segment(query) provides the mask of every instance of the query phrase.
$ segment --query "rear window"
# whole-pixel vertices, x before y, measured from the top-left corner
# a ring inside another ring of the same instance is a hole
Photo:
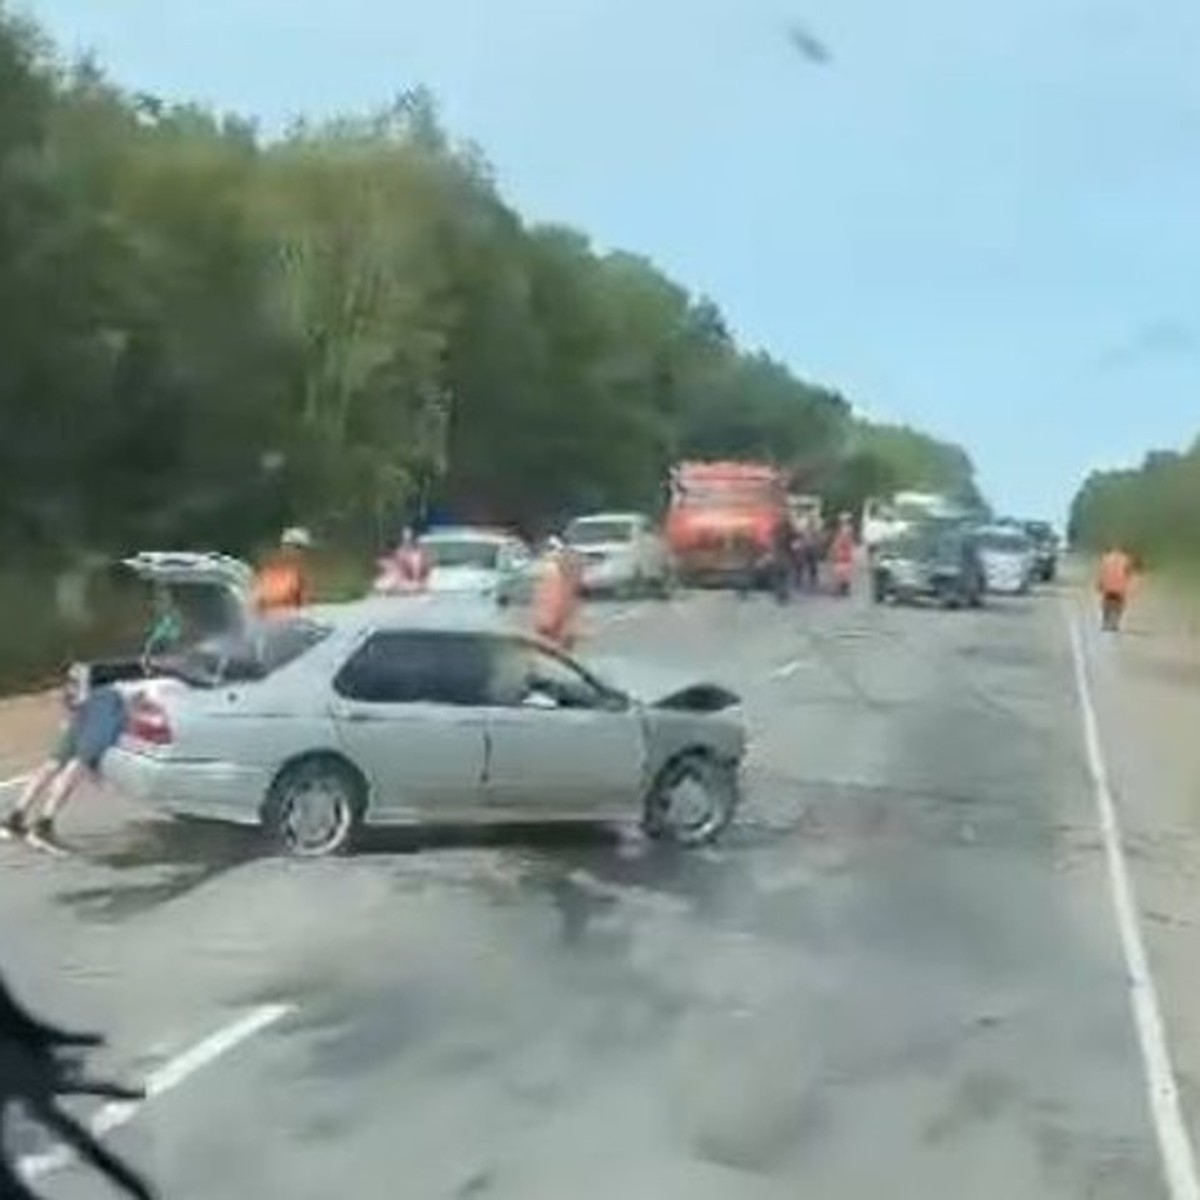
[[[329,636],[330,627],[310,619],[297,617],[263,622],[233,634],[224,634],[204,640],[167,664],[172,673],[200,686],[216,686],[223,683],[244,682],[264,679],[298,659]]]
[[[450,568],[461,567],[472,567],[488,570],[497,569],[501,543],[490,539],[443,538],[423,538],[420,544],[434,567]]]
[[[1027,551],[1029,547],[1028,541],[1020,535],[1007,533],[993,533],[981,534],[980,544],[983,549],[995,552],[1019,554]]]
[[[568,543],[578,546],[584,546],[615,542],[627,542],[633,539],[635,524],[628,520],[611,520],[595,519],[572,522],[567,528],[565,536]]]

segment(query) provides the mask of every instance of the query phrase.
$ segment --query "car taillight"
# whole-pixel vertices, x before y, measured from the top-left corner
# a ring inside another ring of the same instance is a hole
[[[173,741],[173,733],[166,709],[157,701],[145,695],[134,695],[130,705],[127,726],[127,734],[136,740],[155,745],[167,745]]]

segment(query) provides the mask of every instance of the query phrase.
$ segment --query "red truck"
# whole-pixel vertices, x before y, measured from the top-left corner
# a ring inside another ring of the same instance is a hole
[[[774,575],[778,526],[790,523],[787,475],[769,464],[741,462],[682,462],[671,471],[671,499],[664,529],[679,578],[684,583],[733,585],[741,588],[769,586]]]

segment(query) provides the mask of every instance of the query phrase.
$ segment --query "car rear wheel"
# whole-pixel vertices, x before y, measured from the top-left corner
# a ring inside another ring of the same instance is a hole
[[[728,825],[736,810],[739,798],[737,768],[702,753],[689,753],[674,759],[665,766],[651,787],[646,799],[643,824],[648,836],[686,846],[697,846],[711,841]]]
[[[333,757],[313,757],[296,763],[284,770],[272,786],[263,810],[263,826],[270,840],[280,851],[296,857],[324,857],[344,851],[350,844],[361,823],[364,797],[362,781],[348,765]]]

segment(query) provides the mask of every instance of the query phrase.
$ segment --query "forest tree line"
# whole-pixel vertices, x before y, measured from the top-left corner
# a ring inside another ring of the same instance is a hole
[[[326,543],[369,552],[394,537],[401,522],[429,509],[538,532],[571,512],[596,506],[654,506],[669,466],[681,457],[750,456],[775,460],[838,506],[856,507],[867,493],[920,484],[973,493],[973,468],[963,451],[910,430],[866,424],[838,392],[800,379],[771,355],[739,347],[719,309],[635,254],[597,252],[583,233],[564,226],[526,223],[503,198],[481,152],[446,133],[430,95],[415,88],[374,113],[297,122],[282,136],[266,139],[249,120],[121,89],[92,61],[62,61],[36,28],[0,6],[0,420],[0,605],[20,594],[32,618],[46,609],[32,582],[70,566],[148,547],[204,546],[251,554],[288,522],[310,525]]]
[[[1139,466],[1124,470],[1096,472],[1089,477],[1073,501],[1070,522],[1071,542],[1086,550],[1099,551],[1116,544],[1125,547],[1149,567],[1200,565],[1200,437],[1186,451],[1156,451],[1149,454]]]

